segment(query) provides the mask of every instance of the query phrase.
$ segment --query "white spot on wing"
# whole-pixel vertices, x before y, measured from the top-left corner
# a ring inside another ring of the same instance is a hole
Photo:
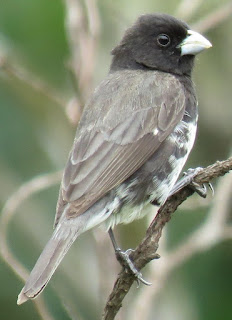
[[[153,131],[153,133],[155,136],[159,133],[159,129],[158,128],[154,128],[156,129]]]

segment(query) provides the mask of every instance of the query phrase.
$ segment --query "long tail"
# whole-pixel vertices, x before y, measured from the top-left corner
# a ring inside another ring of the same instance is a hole
[[[76,228],[70,228],[70,224],[66,225],[62,224],[57,226],[51,238],[45,247],[34,267],[25,285],[21,291],[18,297],[17,304],[19,305],[25,302],[29,299],[35,298],[39,294],[40,294],[47,284],[58,266],[65,255],[79,234]]]

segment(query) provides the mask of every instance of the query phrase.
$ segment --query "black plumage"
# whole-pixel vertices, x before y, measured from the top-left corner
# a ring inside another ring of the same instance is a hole
[[[44,288],[65,254],[78,235],[104,221],[108,229],[118,223],[127,223],[142,216],[149,211],[152,201],[160,205],[166,200],[178,177],[193,145],[196,131],[197,115],[197,104],[191,76],[195,54],[210,46],[209,42],[198,34],[190,31],[188,25],[170,16],[161,14],[142,15],[132,27],[128,29],[120,43],[112,50],[113,57],[109,74],[95,90],[86,105],[82,116],[63,176],[57,207],[55,223],[56,228],[50,240],[42,253],[18,299],[19,304],[38,295]]]

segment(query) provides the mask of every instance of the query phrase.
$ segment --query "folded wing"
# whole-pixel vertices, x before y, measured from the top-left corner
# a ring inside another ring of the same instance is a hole
[[[141,72],[135,76],[132,70],[109,75],[94,92],[84,111],[64,173],[57,208],[55,224],[57,224],[64,207],[67,203],[71,203],[70,210],[66,213],[68,218],[74,218],[83,213],[94,203],[112,189],[124,181],[140,167],[157,149],[165,138],[170,135],[175,127],[183,117],[185,109],[185,97],[184,90],[181,84],[174,76],[156,71]],[[123,75],[123,82],[118,81]]]

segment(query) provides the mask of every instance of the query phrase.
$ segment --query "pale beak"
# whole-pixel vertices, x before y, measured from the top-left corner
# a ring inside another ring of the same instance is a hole
[[[187,31],[187,36],[178,47],[181,49],[181,55],[195,55],[208,48],[212,47],[212,44],[204,37],[200,34],[194,31],[190,30]]]

